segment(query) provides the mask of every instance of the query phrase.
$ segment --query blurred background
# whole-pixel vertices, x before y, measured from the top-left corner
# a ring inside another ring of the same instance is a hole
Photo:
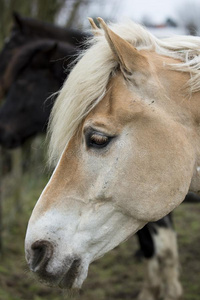
[[[52,171],[46,167],[47,155],[47,145],[45,139],[48,119],[55,97],[49,97],[61,87],[69,72],[69,65],[83,47],[83,40],[90,35],[89,31],[88,16],[95,18],[99,16],[110,22],[122,21],[129,19],[147,26],[150,31],[158,37],[166,37],[180,34],[200,35],[200,1],[169,0],[165,1],[147,0],[95,0],[0,0],[0,300],[37,300],[46,299],[50,300],[67,299],[71,297],[61,290],[44,287],[33,278],[28,270],[24,257],[24,239],[27,223],[34,206]],[[79,295],[73,295],[74,298],[92,300],[134,299],[141,288],[144,275],[144,259],[135,256],[139,246],[136,237],[133,238],[116,248],[90,267],[89,275]],[[192,204],[186,203],[174,211],[175,226],[178,236],[181,266],[181,280],[184,290],[184,300],[199,300],[200,290],[200,224],[199,220],[200,210],[200,204]]]
[[[109,1],[103,0],[35,0],[27,1],[23,0],[0,0],[0,42],[2,46],[4,40],[9,34],[13,22],[12,15],[13,11],[16,11],[24,16],[31,17],[63,26],[82,29],[86,29],[89,27],[87,19],[88,16],[95,17],[100,16],[106,20],[114,21],[122,21],[128,18],[152,28],[157,29],[158,35],[169,35],[174,33],[198,35],[200,28],[199,14],[200,12],[200,4],[199,0],[194,0],[190,1],[184,0],[170,0],[166,1],[148,0],[127,0],[123,1],[117,0],[111,0]],[[175,30],[171,29],[173,28],[178,28]]]

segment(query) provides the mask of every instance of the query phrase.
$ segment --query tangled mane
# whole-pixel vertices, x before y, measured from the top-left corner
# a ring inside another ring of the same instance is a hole
[[[118,66],[118,62],[114,59],[110,48],[105,38],[103,31],[99,29],[100,33],[88,41],[89,49],[84,51],[78,58],[78,62],[71,72],[60,92],[52,111],[50,119],[48,134],[50,139],[49,150],[49,160],[50,164],[55,164],[58,160],[66,146],[76,131],[79,125],[88,114],[102,99],[106,92],[106,87],[110,78]],[[113,24],[109,26],[112,30],[139,50],[152,50],[161,55],[179,59],[182,63],[169,66],[173,69],[182,72],[190,72],[191,77],[188,84],[192,93],[200,90],[200,37],[178,36],[170,38],[159,39],[154,36],[143,27],[130,21],[125,24]]]

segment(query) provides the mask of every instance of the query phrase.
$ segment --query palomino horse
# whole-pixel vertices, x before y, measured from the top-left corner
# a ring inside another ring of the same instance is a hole
[[[80,288],[87,275],[89,264],[100,257],[136,232],[147,223],[162,218],[180,204],[189,190],[196,192],[200,190],[199,174],[200,154],[199,136],[200,110],[198,103],[200,85],[199,80],[199,38],[185,37],[158,40],[140,26],[133,23],[108,27],[103,20],[98,18],[103,30],[96,30],[96,35],[91,42],[92,46],[86,50],[72,71],[62,89],[53,109],[49,132],[51,137],[50,144],[50,161],[57,164],[53,174],[36,205],[29,222],[25,242],[26,258],[31,270],[48,284],[68,288]],[[149,295],[145,295],[144,299],[154,299]]]
[[[75,59],[79,44],[86,37],[85,33],[60,28],[38,21],[15,16],[14,23],[15,25],[0,54],[0,75],[5,99],[0,110],[0,144],[5,148],[13,148],[18,147],[30,137],[46,130],[46,126],[53,103],[53,101],[46,101],[46,99],[51,93],[55,93],[62,85],[64,80],[68,74],[67,70],[64,71],[62,58],[65,57],[65,67]],[[137,232],[138,238],[140,245],[140,251],[147,260],[147,273],[152,274],[152,265],[154,266],[153,279],[154,285],[158,286],[158,282],[162,290],[170,292],[176,290],[180,295],[180,284],[178,280],[178,257],[176,247],[176,236],[172,226],[171,218],[167,216],[156,222],[149,223]],[[157,293],[158,287],[153,289],[151,284],[152,278],[147,276],[148,280],[144,285],[146,290],[148,289],[153,293]],[[173,266],[173,272],[176,276],[172,276],[171,266]],[[77,42],[77,47],[74,46],[73,39]],[[155,271],[155,263],[157,266],[157,275]],[[169,252],[170,254],[170,265],[169,262]]]

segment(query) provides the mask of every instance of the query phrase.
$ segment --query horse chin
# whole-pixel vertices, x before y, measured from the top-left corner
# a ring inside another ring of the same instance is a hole
[[[75,259],[68,270],[64,270],[58,271],[54,274],[48,271],[47,269],[37,273],[36,275],[39,281],[43,284],[49,287],[58,287],[62,289],[75,290],[79,290],[87,276],[89,264],[83,264],[80,259]]]
[[[79,261],[81,260],[75,260],[72,264],[69,270],[67,271],[59,282],[58,286],[63,289],[80,289],[83,283],[87,276],[88,270],[89,265],[84,265]]]
[[[81,288],[84,281],[87,276],[88,275],[84,276],[82,275],[84,274],[78,273],[76,277],[77,278],[70,278],[70,280],[68,274],[65,274],[63,278],[60,281],[58,285],[59,288],[63,289],[67,289],[71,290],[72,289],[79,290]]]

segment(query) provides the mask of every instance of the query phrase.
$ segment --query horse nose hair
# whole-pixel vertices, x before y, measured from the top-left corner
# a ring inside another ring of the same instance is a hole
[[[53,245],[48,241],[43,240],[39,240],[39,241],[34,242],[31,247],[32,251],[31,252],[31,256],[29,257],[29,261],[30,269],[34,272],[38,272],[40,271],[46,267],[49,261],[52,256],[53,252]]]

